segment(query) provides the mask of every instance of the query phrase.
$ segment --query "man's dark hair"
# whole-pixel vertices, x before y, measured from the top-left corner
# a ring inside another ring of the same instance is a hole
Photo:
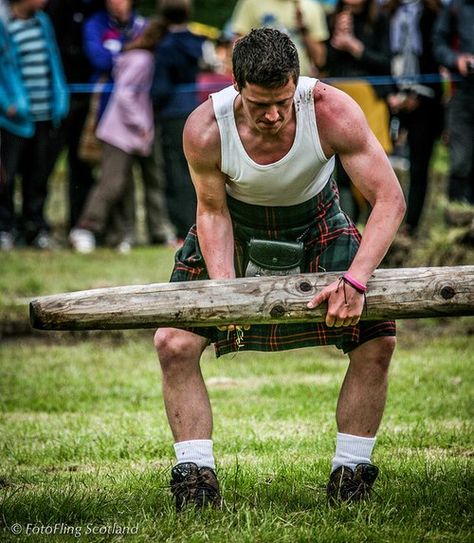
[[[234,48],[232,61],[233,65],[233,73],[239,89],[245,88],[246,82],[269,88],[276,88],[286,85],[291,77],[297,85],[300,70],[298,54],[295,45],[287,35],[277,30],[268,28],[254,29],[248,34],[237,41]]]

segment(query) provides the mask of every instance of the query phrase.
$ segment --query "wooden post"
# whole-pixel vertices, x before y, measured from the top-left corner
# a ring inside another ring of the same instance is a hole
[[[321,289],[338,278],[340,273],[320,273],[295,275],[157,284],[97,289],[43,297],[33,300],[30,305],[30,317],[33,328],[45,330],[90,330],[201,326],[215,326],[227,324],[267,324],[274,323],[321,322],[325,319],[326,305],[309,311],[305,304]],[[368,283],[367,310],[361,318],[365,320],[474,315],[474,266],[446,267],[377,270]]]

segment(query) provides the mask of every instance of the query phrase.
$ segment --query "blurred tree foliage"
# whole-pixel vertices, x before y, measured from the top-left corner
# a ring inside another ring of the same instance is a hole
[[[194,0],[193,20],[221,28],[231,16],[236,0]],[[154,0],[142,0],[140,3],[140,11],[146,15],[153,13],[155,11],[157,2]]]

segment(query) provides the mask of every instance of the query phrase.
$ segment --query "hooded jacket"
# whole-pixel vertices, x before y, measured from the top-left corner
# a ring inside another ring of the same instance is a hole
[[[0,23],[0,127],[20,137],[32,137],[36,126],[30,113],[30,105],[28,95],[21,76],[20,54],[4,23]],[[52,26],[48,17],[44,12],[39,11],[34,16],[39,22],[45,37],[47,46],[51,72],[52,100],[51,108],[53,124],[57,126],[67,114],[69,109],[69,94],[64,75],[63,69]],[[10,107],[15,107],[15,114],[11,117],[6,114]]]
[[[155,58],[155,71],[152,89],[152,94],[156,111],[159,118],[164,119],[174,119],[187,117],[191,111],[198,106],[198,93],[195,87],[199,68],[199,62],[202,56],[202,47],[205,39],[186,30],[171,31],[162,39],[157,48]]]
[[[150,93],[153,71],[154,60],[152,52],[142,49],[134,49],[123,53],[116,61],[113,73],[115,81],[115,86],[105,111],[98,125],[96,134],[99,139],[122,150],[127,153],[145,156],[150,155],[154,138],[154,126],[153,111]]]

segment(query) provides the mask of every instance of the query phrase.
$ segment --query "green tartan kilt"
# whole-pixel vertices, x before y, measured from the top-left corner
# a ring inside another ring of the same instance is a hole
[[[247,245],[251,238],[287,241],[296,241],[299,237],[304,243],[304,259],[301,272],[313,273],[329,271],[347,271],[358,249],[361,237],[355,226],[340,207],[337,187],[335,181],[330,181],[318,195],[301,204],[285,207],[271,207],[252,205],[228,197],[228,206],[233,222],[235,249],[235,265],[237,277],[242,277],[247,264]],[[313,323],[254,325],[243,335],[243,346],[238,348],[235,333],[221,332],[216,327],[200,328],[182,328],[204,337],[214,344],[217,357],[238,350],[275,351],[314,346],[335,345],[346,353],[365,342],[378,337],[396,335],[395,321],[362,321],[357,326],[331,328],[322,323]],[[189,231],[183,245],[176,254],[174,267],[170,281],[177,282],[209,279],[194,225]]]

